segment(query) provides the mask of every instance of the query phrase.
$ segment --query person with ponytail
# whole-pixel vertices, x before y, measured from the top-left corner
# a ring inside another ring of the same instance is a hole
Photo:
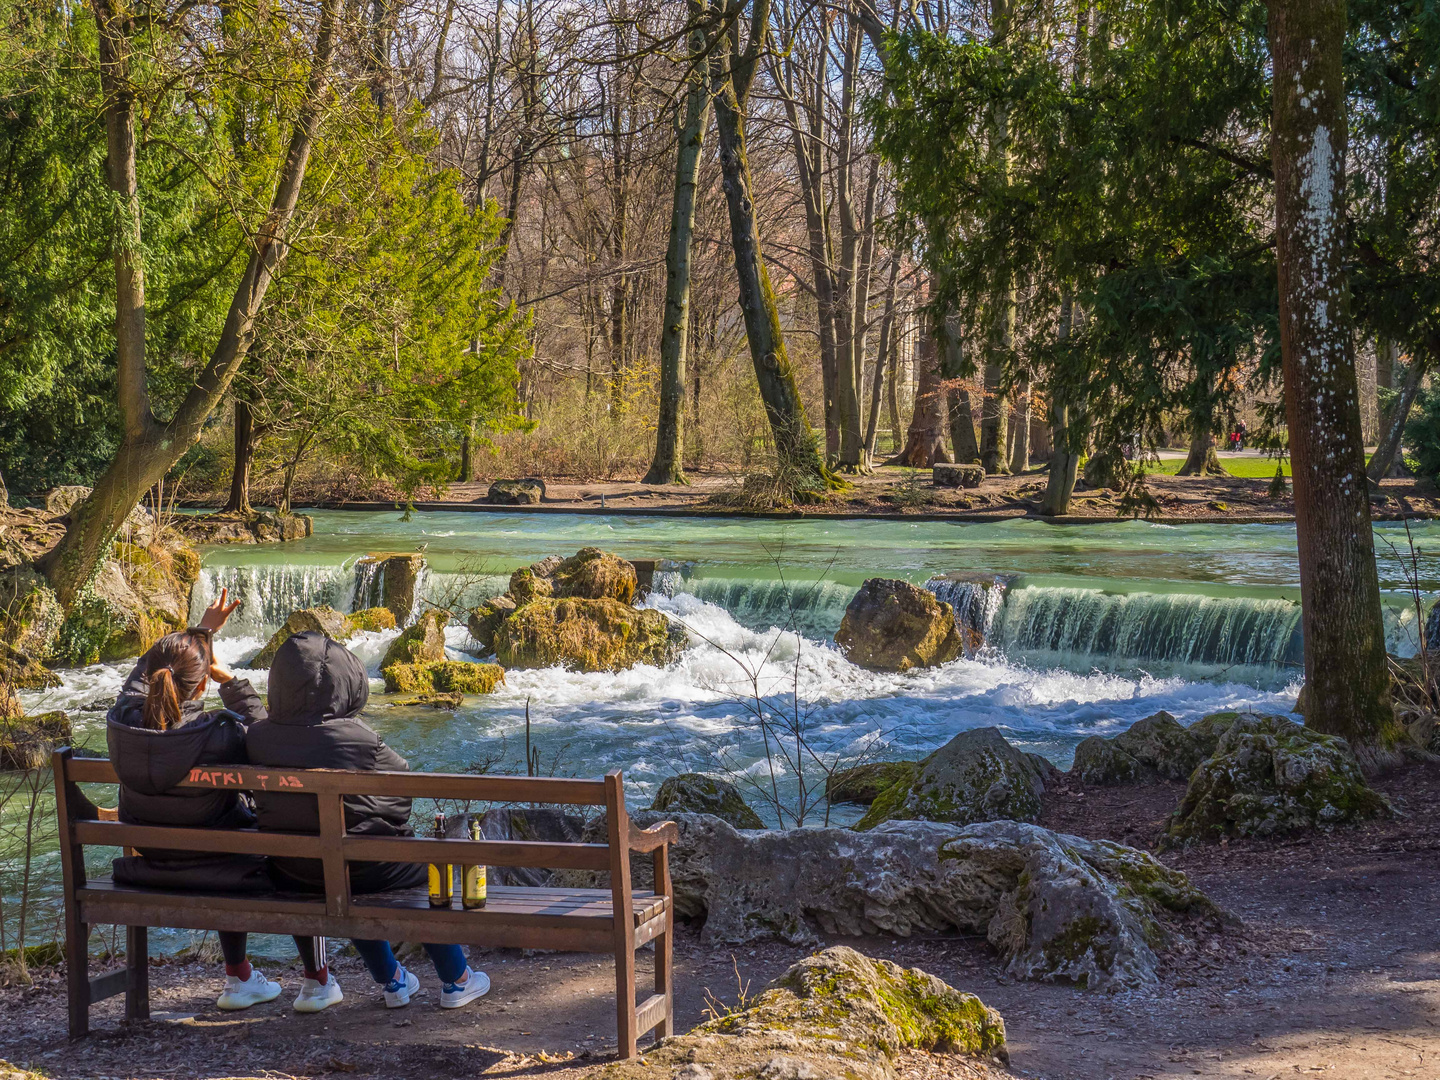
[[[107,743],[120,784],[119,819],[130,824],[177,827],[250,828],[256,823],[250,798],[237,792],[176,787],[195,766],[245,763],[245,738],[248,725],[268,715],[252,684],[228,671],[214,656],[213,637],[237,607],[224,592],[204,613],[198,626],[164,636],[144,654],[125,681],[116,702],[107,715]],[[273,889],[263,858],[168,850],[145,851],[115,860],[113,878],[118,883],[147,887],[254,893]],[[221,931],[218,935],[225,961],[226,985],[216,1004],[223,1009],[242,1009],[275,999],[282,989],[247,962],[247,934]],[[324,971],[323,939],[295,939],[306,971]],[[216,683],[223,708],[206,710],[203,699],[210,682]]]

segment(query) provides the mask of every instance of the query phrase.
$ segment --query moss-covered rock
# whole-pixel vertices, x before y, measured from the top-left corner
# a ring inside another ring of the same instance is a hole
[[[194,543],[214,545],[287,542],[307,538],[313,534],[313,518],[306,515],[277,513],[261,510],[253,510],[247,513],[227,511],[201,515],[181,515],[174,524]]]
[[[1166,836],[1170,843],[1231,835],[1270,836],[1392,815],[1388,801],[1366,783],[1353,752],[1343,739],[1318,733],[1281,716],[1243,714],[1235,717],[1219,740],[1214,754],[1200,765],[1192,775],[1185,795],[1172,817]]]
[[[336,641],[345,641],[352,635],[345,615],[328,606],[312,608],[305,608],[292,612],[257,654],[248,661],[248,666],[255,669],[267,669],[272,665],[276,652],[291,637],[300,633],[317,631]]]
[[[882,792],[898,783],[912,783],[919,764],[915,761],[873,762],[850,768],[838,770],[826,779],[826,796],[832,802],[870,806]]]
[[[1208,715],[1195,722],[1188,730],[1191,736],[1196,740],[1201,752],[1201,760],[1212,757],[1218,747],[1220,740],[1242,714],[1232,711],[1227,711]]]
[[[54,591],[43,577],[29,565],[21,565],[0,572],[0,641],[42,662],[51,657],[65,619],[65,614]]]
[[[1070,774],[1085,784],[1095,786],[1116,786],[1145,783],[1147,772],[1135,758],[1116,746],[1113,740],[1100,736],[1090,736],[1077,745]]]
[[[492,637],[497,660],[506,668],[529,669],[559,666],[586,672],[621,671],[642,663],[662,666],[670,662],[683,647],[686,635],[660,612],[649,609],[637,609],[612,599],[568,599],[541,598],[519,608],[500,624]]]
[[[712,814],[739,829],[761,829],[765,827],[759,815],[746,804],[737,786],[721,778],[701,773],[685,773],[665,779],[648,809],[661,812],[683,812]]]
[[[72,728],[68,715],[62,711],[54,711],[30,717],[0,719],[0,770],[38,769],[47,765],[54,748],[70,739]]]
[[[454,691],[422,693],[414,697],[396,700],[390,703],[392,707],[426,707],[451,711],[459,709],[464,703],[464,694]]]
[[[590,1074],[598,1080],[671,1080],[675,1077],[748,1078],[843,1078],[847,1080],[892,1080],[894,1056],[907,1049],[1008,1060],[1003,1019],[974,995],[962,992],[918,968],[905,969],[888,961],[871,959],[845,946],[834,946],[796,963],[746,1006],[713,1018],[685,1035],[671,1038],[639,1059],[605,1066]]]
[[[60,679],[51,671],[32,657],[4,642],[0,642],[0,685],[17,690],[32,690],[52,688],[60,686]]]
[[[898,579],[871,579],[865,581],[847,608],[834,640],[851,662],[869,670],[900,672],[947,663],[961,654],[962,640],[954,620],[953,608],[926,590]]]
[[[1019,821],[1033,820],[1039,814],[1045,787],[1045,774],[1032,757],[1009,744],[995,727],[988,727],[962,733],[920,762],[912,779],[881,790],[856,828],[864,831],[889,820],[924,820],[963,824],[1004,819]]]
[[[549,575],[554,597],[558,599],[566,598],[596,600],[609,599],[627,605],[633,602],[638,582],[635,567],[629,562],[595,547],[587,547],[580,550],[576,555],[562,561]]]
[[[406,628],[387,650],[381,664],[382,670],[397,664],[411,664],[437,662],[445,659],[445,638],[444,631],[449,621],[449,613],[429,610],[422,613],[413,625]]]
[[[397,622],[394,614],[388,608],[378,606],[351,613],[345,617],[345,628],[349,636],[362,632],[377,632],[397,628]]]
[[[493,598],[471,610],[467,620],[467,628],[481,655],[493,652],[495,632],[503,621],[516,611],[517,605],[513,597],[505,595]]]
[[[444,660],[410,663],[395,663],[381,669],[387,692],[423,694],[439,692],[457,692],[463,694],[488,694],[504,681],[504,669],[498,665]]]
[[[516,606],[524,605],[535,599],[552,596],[553,586],[551,579],[537,576],[530,567],[524,567],[513,572],[508,582],[508,595],[512,597]]]
[[[167,535],[148,546],[119,540],[69,611],[53,648],[53,661],[72,666],[138,656],[165,635],[185,628],[188,622],[190,592],[200,573],[199,554],[185,544]]]

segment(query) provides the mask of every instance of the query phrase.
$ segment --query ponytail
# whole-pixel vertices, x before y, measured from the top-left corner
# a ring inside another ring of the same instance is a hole
[[[148,687],[142,715],[142,724],[147,730],[165,731],[183,723],[182,703],[196,697],[209,669],[210,657],[208,642],[189,631],[166,635],[150,649],[142,659],[147,675]]]
[[[181,722],[181,705],[172,671],[167,667],[161,667],[150,674],[148,692],[143,711],[143,724],[147,729],[164,731],[176,726]]]

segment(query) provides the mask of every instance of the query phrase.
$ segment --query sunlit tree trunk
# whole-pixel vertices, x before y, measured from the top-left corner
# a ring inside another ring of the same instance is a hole
[[[666,263],[666,294],[660,344],[660,392],[655,455],[643,482],[652,484],[686,483],[682,458],[683,444],[686,347],[690,338],[689,319],[692,241],[694,229],[697,185],[703,140],[709,120],[709,94],[701,74],[692,75],[685,98],[685,116],[679,132],[675,186]],[[691,55],[702,55],[706,42],[703,34],[697,30],[691,34]],[[699,4],[691,3],[692,21],[700,14]]]
[[[252,406],[243,397],[237,396],[234,405],[234,424],[233,439],[234,457],[229,498],[224,508],[227,512],[249,514],[253,511],[249,494],[255,439]]]
[[[145,280],[136,151],[137,104],[133,95],[131,16],[110,0],[94,0],[99,42],[99,70],[107,137],[107,182],[114,196],[116,227],[114,258],[116,282],[117,388],[124,430],[118,449],[90,495],[72,511],[70,528],[42,565],[63,606],[72,606],[103,560],[118,529],[138,501],[200,437],[204,425],[222,399],[251,346],[254,323],[270,283],[289,250],[286,235],[292,221],[314,140],[327,102],[340,0],[323,1],[305,98],[295,122],[268,213],[254,235],[251,251],[215,346],[169,422],[161,424],[152,413],[146,377]]]
[[[1078,412],[1053,389],[1050,400],[1050,418],[1053,450],[1050,457],[1046,488],[1041,500],[1040,513],[1047,516],[1058,516],[1067,514],[1078,474],[1081,451],[1079,440],[1081,429]],[[1074,305],[1069,293],[1062,296],[1057,334],[1062,342],[1068,340],[1074,325]]]
[[[947,421],[956,463],[972,463],[981,459],[973,419],[973,404],[966,384],[974,370],[967,367],[964,357],[959,318],[952,314],[946,316],[937,327],[939,368],[941,378],[944,382]]]
[[[1384,417],[1385,422],[1377,448],[1370,458],[1366,471],[1368,478],[1377,481],[1389,475],[1400,450],[1404,429],[1428,368],[1427,358],[1423,354],[1412,357],[1400,394]]]
[[[945,432],[944,415],[945,396],[941,387],[935,335],[929,330],[927,315],[922,321],[915,357],[919,377],[914,406],[904,448],[888,463],[924,468],[947,460],[944,450]]]
[[[1307,696],[1306,723],[1322,732],[1343,736],[1371,764],[1383,759],[1397,732],[1390,701],[1384,632],[1365,472],[1347,285],[1344,274],[1346,124],[1342,56],[1346,31],[1345,0],[1269,0],[1269,33],[1273,67],[1272,163],[1274,168],[1281,346],[1299,556]]]

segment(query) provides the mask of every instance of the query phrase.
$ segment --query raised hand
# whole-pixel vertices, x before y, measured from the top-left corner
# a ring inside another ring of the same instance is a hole
[[[202,628],[218,631],[222,628],[232,613],[241,606],[241,601],[237,600],[227,604],[228,594],[228,589],[222,588],[221,594],[205,611],[198,625]]]

